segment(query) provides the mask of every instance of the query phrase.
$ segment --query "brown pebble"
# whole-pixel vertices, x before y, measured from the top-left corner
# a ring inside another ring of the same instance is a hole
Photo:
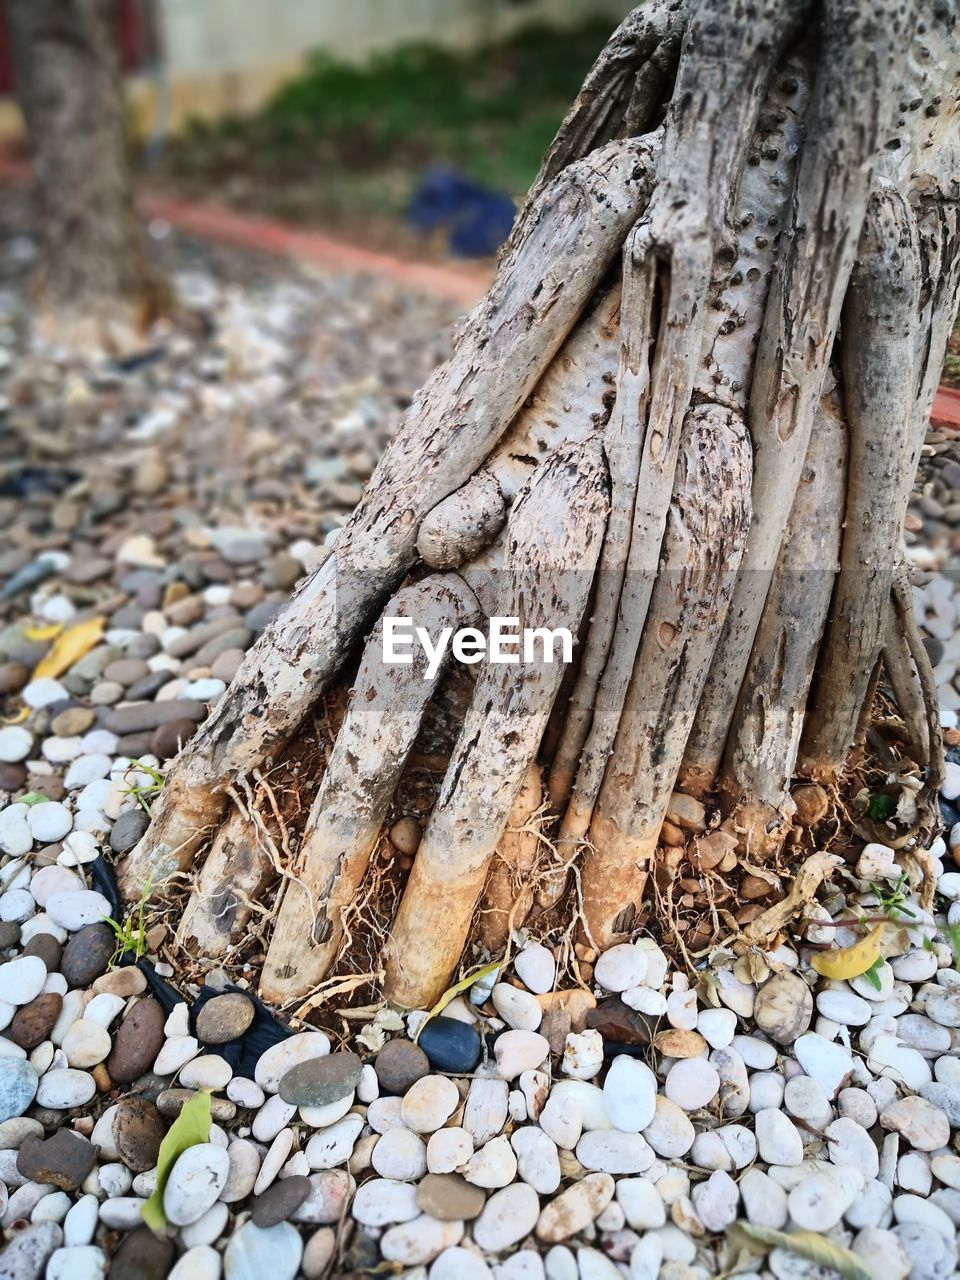
[[[179,1115],[186,1102],[195,1095],[197,1091],[184,1088],[165,1089],[157,1098],[156,1105],[162,1115],[173,1118]],[[237,1109],[235,1104],[227,1099],[214,1096],[211,1099],[211,1118],[218,1123],[230,1121],[235,1118]]]
[[[184,744],[194,735],[198,727],[194,721],[182,718],[160,726],[154,731],[150,739],[150,751],[163,760],[170,759],[176,755]]]
[[[166,1016],[162,1007],[153,997],[146,997],[136,1003],[123,1019],[114,1037],[113,1047],[106,1064],[111,1078],[120,1083],[130,1083],[151,1067],[163,1043]]]
[[[311,1194],[313,1186],[309,1178],[302,1175],[293,1175],[276,1181],[253,1201],[252,1220],[257,1227],[268,1228],[289,1219]]]
[[[197,1037],[201,1042],[211,1044],[223,1044],[242,1036],[252,1022],[255,1015],[255,1008],[251,1000],[240,992],[227,992],[209,1000],[204,1004],[196,1018]]]
[[[30,680],[31,670],[22,662],[11,661],[0,664],[0,696],[19,692]]]
[[[654,1038],[653,1043],[655,1048],[662,1054],[669,1057],[678,1059],[693,1058],[702,1055],[708,1044],[702,1035],[695,1031],[671,1028],[658,1033]]]
[[[826,790],[818,784],[799,785],[792,793],[792,797],[796,806],[796,819],[801,827],[810,828],[824,819],[829,811],[830,803]]]
[[[113,1089],[114,1084],[104,1063],[99,1063],[90,1069],[99,1093],[103,1094],[108,1093]]]
[[[0,791],[15,793],[23,789],[26,784],[28,774],[25,766],[15,763],[0,762]]]
[[[48,973],[54,973],[58,972],[61,961],[63,949],[62,945],[52,934],[37,933],[28,941],[23,950],[23,956],[37,956],[43,960]]]
[[[427,1174],[417,1185],[415,1196],[417,1206],[423,1212],[442,1221],[467,1221],[475,1219],[483,1210],[486,1200],[486,1195],[482,1188],[474,1185],[458,1174]]]
[[[96,1151],[90,1141],[67,1128],[61,1128],[45,1141],[35,1137],[29,1138],[20,1146],[16,1162],[17,1170],[25,1178],[42,1185],[55,1186],[64,1191],[74,1191],[80,1186],[89,1174],[96,1160]]]
[[[422,838],[422,830],[420,824],[415,818],[407,816],[400,819],[391,826],[389,833],[389,838],[398,851],[404,855],[415,855]]]
[[[93,724],[96,717],[92,708],[77,706],[68,708],[55,716],[51,722],[50,728],[53,734],[60,737],[72,737],[84,734]]]
[[[112,1124],[112,1136],[121,1160],[129,1168],[137,1173],[144,1172],[155,1167],[161,1143],[168,1128],[156,1105],[140,1096],[128,1095],[119,1100]]]
[[[25,1050],[33,1049],[46,1039],[59,1016],[62,1006],[62,996],[57,993],[47,993],[39,996],[18,1010],[11,1023],[9,1034],[11,1040]]]

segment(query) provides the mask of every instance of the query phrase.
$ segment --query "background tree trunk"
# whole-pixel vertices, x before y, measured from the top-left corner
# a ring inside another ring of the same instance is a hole
[[[149,830],[120,871],[126,894],[195,869],[212,836],[212,848],[185,918],[190,946],[225,955],[250,917],[241,905],[282,886],[260,990],[275,1001],[321,1000],[325,975],[349,955],[347,917],[383,885],[374,860],[430,690],[378,663],[377,617],[392,598],[418,599],[426,617],[460,579],[481,612],[577,632],[575,660],[566,675],[534,665],[481,668],[406,884],[398,873],[385,897],[389,937],[365,944],[382,968],[368,975],[397,1004],[426,1008],[440,996],[472,937],[477,958],[506,945],[520,924],[579,930],[581,947],[605,946],[649,924],[689,959],[718,942],[772,945],[802,890],[807,898],[856,838],[829,804],[828,784],[866,837],[920,852],[935,825],[941,749],[930,668],[912,621],[900,546],[906,499],[960,287],[957,15],[941,6],[853,0],[651,0],[629,16],[602,53],[556,139],[505,249],[493,287],[459,333],[454,354],[419,393],[331,555],[249,654],[227,695],[172,768]],[[223,819],[228,800],[278,766],[316,700],[342,673],[355,690],[298,854],[283,859],[266,821],[252,822],[249,805]],[[908,799],[879,829],[857,803],[879,786]],[[882,767],[863,748],[878,683],[887,706]]]
[[[40,248],[36,277],[40,307],[66,316],[89,317],[92,312],[106,316],[110,307],[125,303],[147,320],[156,298],[133,205],[116,34],[116,0],[9,0],[7,11],[12,40],[17,95],[24,115],[30,145]]]

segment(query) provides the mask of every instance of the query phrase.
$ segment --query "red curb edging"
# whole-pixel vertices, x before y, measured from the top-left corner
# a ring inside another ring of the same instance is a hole
[[[238,247],[272,253],[336,270],[383,277],[413,290],[472,308],[482,297],[492,279],[491,272],[456,270],[437,265],[400,259],[335,240],[325,234],[282,222],[238,212],[214,202],[195,203],[158,192],[146,192],[138,197],[138,205],[145,217],[162,219],[189,234]],[[941,384],[935,395],[930,419],[933,426],[960,427],[960,391]],[[29,165],[22,158],[0,150],[0,184],[21,185],[29,178]]]
[[[196,203],[160,192],[142,191],[137,197],[137,205],[145,219],[161,219],[191,235],[237,247],[275,254],[326,268],[379,277],[425,295],[444,299],[469,309],[483,297],[493,276],[490,271],[457,269],[429,263],[401,259],[338,241],[324,233],[262,217],[238,212],[215,202]],[[29,180],[29,164],[19,156],[0,152],[0,183],[19,186]]]

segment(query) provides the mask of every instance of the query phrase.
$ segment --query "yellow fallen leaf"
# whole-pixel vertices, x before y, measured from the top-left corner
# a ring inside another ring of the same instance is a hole
[[[7,725],[15,725],[21,723],[28,718],[30,708],[22,707],[19,712],[9,717],[0,717],[0,722]]]
[[[49,652],[37,665],[33,673],[33,679],[46,678],[55,678],[64,673],[98,643],[104,631],[104,618],[94,618],[79,623],[60,634]]]
[[[847,1280],[872,1280],[871,1275],[861,1258],[845,1247],[818,1233],[806,1229],[786,1232],[737,1221],[727,1234],[735,1240],[746,1238],[749,1247],[753,1244],[790,1251],[824,1269],[836,1272]]]
[[[883,934],[886,926],[881,922],[869,934],[847,947],[816,953],[812,960],[812,967],[824,977],[835,980],[843,980],[865,974],[880,957]]]
[[[451,987],[447,989],[430,1011],[419,1027],[414,1038],[414,1044],[418,1041],[420,1034],[429,1021],[440,1014],[455,997],[468,989],[477,982],[495,972],[503,966],[504,960],[499,960],[490,963],[469,974]]]
[[[50,639],[59,634],[62,629],[62,623],[54,623],[43,626],[38,626],[27,628],[23,633],[25,638],[32,641],[40,641]]]

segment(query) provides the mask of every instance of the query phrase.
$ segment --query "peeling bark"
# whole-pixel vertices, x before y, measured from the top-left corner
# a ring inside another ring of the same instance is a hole
[[[533,762],[528,768],[519,791],[507,818],[506,827],[497,845],[481,898],[477,937],[493,956],[502,954],[510,939],[510,931],[522,926],[534,903],[534,887],[529,877],[541,849],[540,835],[530,821],[541,807],[543,796],[540,766]]]

